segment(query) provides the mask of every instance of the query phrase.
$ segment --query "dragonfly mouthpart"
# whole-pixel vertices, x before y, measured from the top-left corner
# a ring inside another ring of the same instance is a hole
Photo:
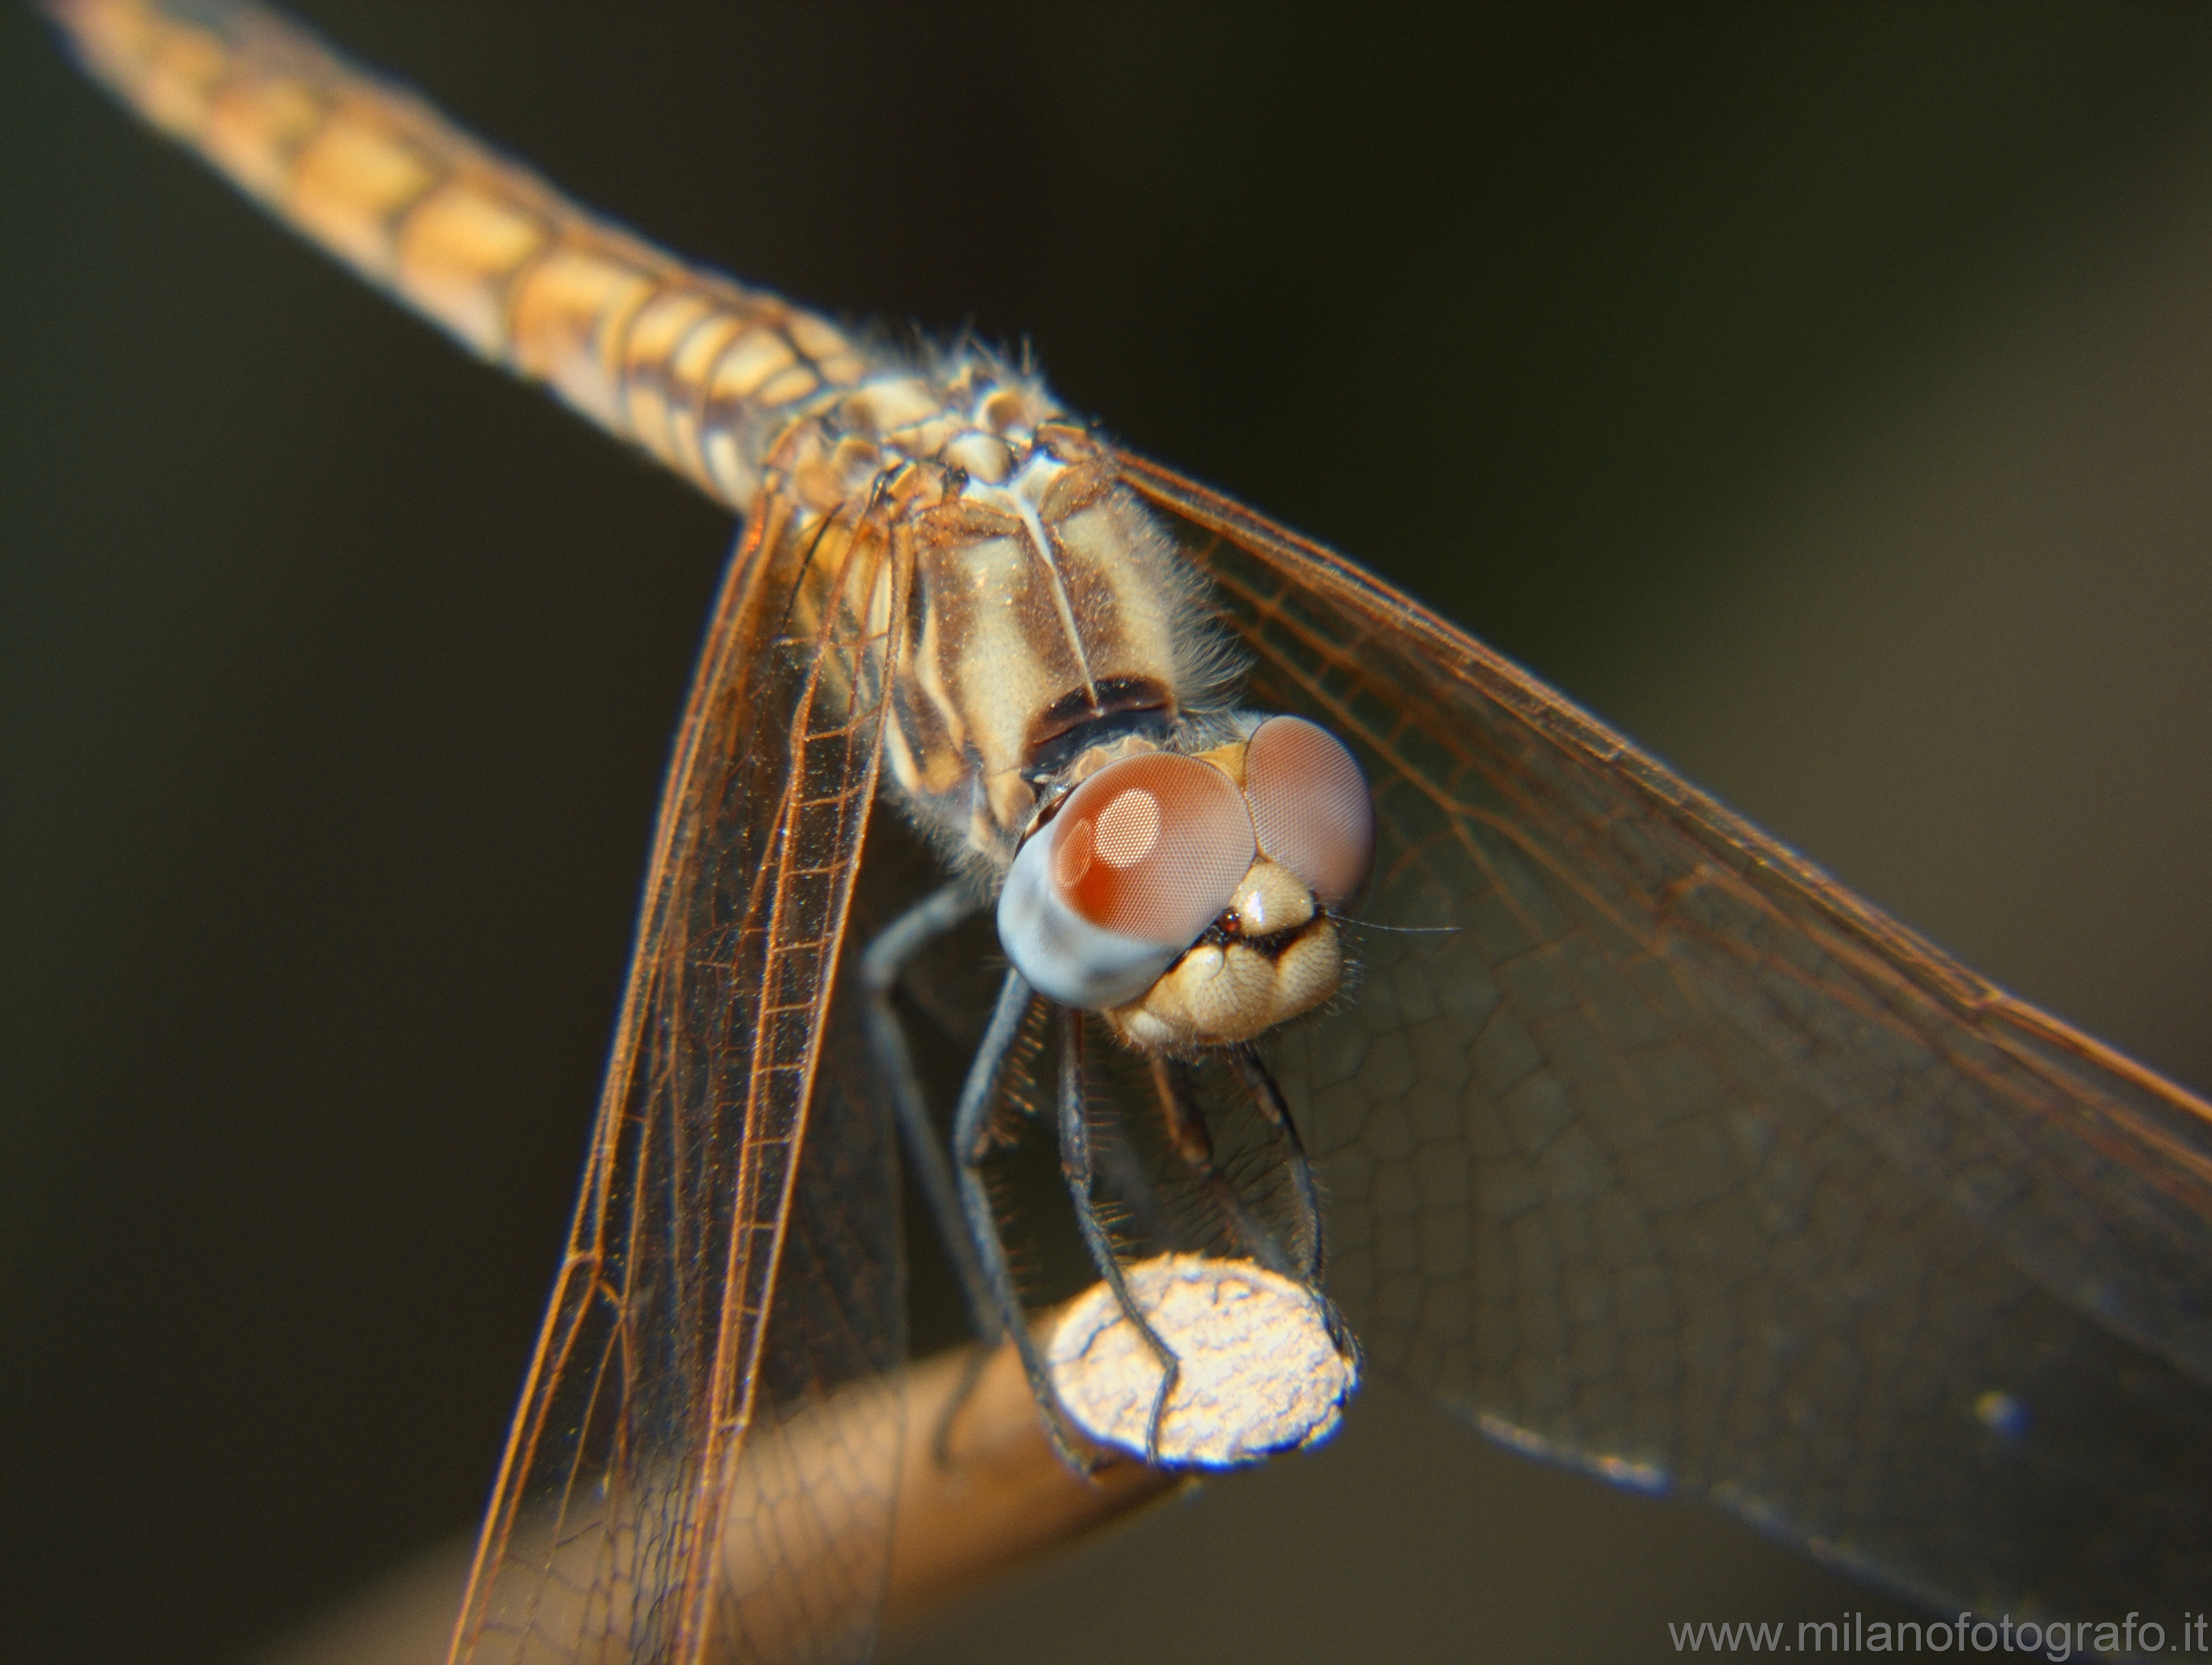
[[[1249,1041],[1322,1005],[1334,995],[1343,981],[1344,962],[1339,929],[1334,918],[1314,905],[1313,893],[1280,866],[1262,857],[1239,887],[1237,902],[1135,1001],[1103,1014],[1119,1038],[1136,1050],[1187,1057],[1212,1048]],[[1300,915],[1293,926],[1261,931],[1256,928],[1255,903],[1269,897],[1269,911]]]

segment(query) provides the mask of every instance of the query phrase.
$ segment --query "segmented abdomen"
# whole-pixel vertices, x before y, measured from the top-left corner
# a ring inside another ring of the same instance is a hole
[[[44,0],[90,70],[155,124],[196,150],[281,219],[491,360],[553,389],[566,403],[742,511],[752,501],[767,447],[823,389],[854,385],[871,366],[835,327],[775,296],[695,268],[569,202],[532,173],[484,148],[409,94],[362,73],[294,24],[229,0],[164,5],[155,0]]]

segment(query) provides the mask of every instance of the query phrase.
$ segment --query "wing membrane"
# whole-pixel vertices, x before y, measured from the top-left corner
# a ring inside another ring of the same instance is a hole
[[[1180,521],[1254,662],[1253,703],[1310,712],[1356,744],[1375,784],[1382,842],[1366,918],[1455,929],[1443,936],[1353,933],[1364,978],[1341,1008],[1284,1039],[1277,1066],[1309,1116],[1334,1198],[1332,1286],[1374,1359],[1509,1442],[1636,1485],[1683,1486],[1928,1595],[2086,1616],[2163,1600],[2201,1604],[2212,1562],[2212,1114],[2202,1102],[1986,984],[1477,644],[1337,557],[1142,459],[1123,458],[1129,481]]]
[[[672,760],[647,888],[645,919],[570,1243],[485,1529],[455,1651],[470,1661],[700,1660],[726,1653],[863,1653],[881,1591],[898,1432],[896,1396],[880,1384],[900,1353],[899,1283],[880,1221],[897,1219],[880,1125],[842,1103],[823,1105],[798,1180],[835,966],[877,769],[895,562],[880,530],[868,524],[800,531],[772,502],[739,548],[715,615]],[[880,1258],[859,1276],[854,1256]]]

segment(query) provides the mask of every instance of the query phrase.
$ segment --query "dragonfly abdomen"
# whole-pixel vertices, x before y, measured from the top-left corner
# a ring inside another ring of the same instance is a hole
[[[741,512],[752,506],[766,454],[797,419],[860,383],[874,366],[830,324],[773,295],[685,263],[567,199],[534,173],[482,145],[409,93],[363,73],[300,30],[250,7],[215,0],[184,18],[142,0],[45,0],[88,68],[155,125],[196,151],[273,215],[488,359],[552,389],[565,403]]]

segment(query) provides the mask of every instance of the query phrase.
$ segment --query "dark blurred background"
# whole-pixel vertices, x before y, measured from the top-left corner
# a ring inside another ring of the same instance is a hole
[[[337,40],[659,241],[842,315],[1031,343],[1063,396],[1127,439],[1389,573],[1998,979],[2202,1090],[2212,1064],[2212,11],[2189,5],[1471,9],[1389,27],[1261,8],[704,8],[329,2],[301,8]],[[0,1037],[2,1653],[36,1661],[233,1658],[474,1522],[489,1481],[565,1224],[623,972],[660,767],[729,530],[726,518],[532,393],[475,366],[118,114],[18,8],[0,8]],[[1711,1511],[1622,1494],[1498,1452],[1382,1388],[1328,1452],[1208,1490],[907,1639],[908,1658],[1659,1658],[1668,1621],[1870,1612],[1881,1599]]]

